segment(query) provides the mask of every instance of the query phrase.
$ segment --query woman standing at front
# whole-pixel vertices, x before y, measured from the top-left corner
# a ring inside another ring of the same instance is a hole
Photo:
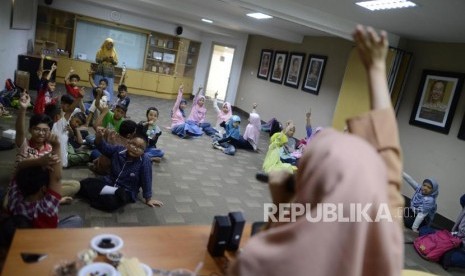
[[[111,102],[113,97],[114,73],[114,68],[118,63],[118,57],[114,47],[114,43],[111,38],[107,38],[103,43],[98,51],[96,55],[96,59],[97,67],[94,77],[94,83],[100,83],[101,78],[106,78],[108,82],[108,85],[106,89],[109,93],[110,97],[109,101]]]

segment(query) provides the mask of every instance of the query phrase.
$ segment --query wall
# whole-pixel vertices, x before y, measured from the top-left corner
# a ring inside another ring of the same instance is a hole
[[[449,134],[446,135],[409,125],[409,120],[423,70],[426,69],[465,73],[465,44],[428,43],[417,41],[405,41],[405,50],[413,52],[413,61],[410,73],[408,77],[398,115],[401,143],[404,154],[404,170],[419,182],[428,177],[433,177],[437,179],[440,185],[440,189],[438,201],[438,212],[450,219],[455,221],[460,210],[459,199],[461,195],[465,193],[465,172],[464,168],[465,160],[465,142],[456,138],[465,110],[465,100],[464,89],[462,89],[461,94]],[[403,189],[403,193],[409,197],[413,196],[413,190],[406,184]]]
[[[244,55],[247,42],[247,34],[242,34],[230,32],[230,36],[226,36],[207,34],[185,26],[181,37],[201,42],[194,83],[193,88],[196,91],[199,86],[205,87],[208,73],[208,69],[211,56],[213,42],[227,46],[234,47],[236,50],[231,71],[231,77],[229,81],[229,85],[226,100],[233,103],[236,96],[242,66],[242,62]],[[111,10],[100,6],[78,1],[55,0],[51,6],[53,8],[110,21],[110,16]],[[130,13],[125,11],[120,11],[121,15],[121,19],[118,23],[124,24],[167,34],[174,34],[175,29],[178,25],[136,15]]]
[[[14,79],[14,74],[17,66],[18,56],[19,54],[23,54],[27,52],[27,48],[28,40],[34,38],[36,16],[37,10],[37,0],[30,0],[34,2],[34,8],[33,15],[34,13],[33,25],[30,30],[18,30],[10,29],[11,12],[12,4],[12,0],[0,0],[0,6],[2,7],[0,10],[0,58],[1,62],[0,71],[0,89],[3,89],[3,83],[8,78]]]
[[[313,126],[331,126],[333,115],[349,54],[353,46],[352,42],[340,38],[328,37],[305,37],[303,43],[299,44],[289,43],[261,36],[250,36],[244,61],[240,83],[235,105],[245,111],[250,111],[253,103],[258,103],[258,111],[262,120],[267,121],[273,117],[282,122],[292,119],[296,125],[296,137],[305,137],[305,114],[311,107]],[[327,62],[319,94],[315,95],[302,91],[300,86],[296,89],[257,78],[257,70],[262,49],[269,49],[302,52],[307,54],[302,74],[305,74],[309,54],[315,54],[328,56]]]
[[[213,50],[213,44],[218,44],[230,47],[235,48],[234,56],[230,76],[228,87],[225,100],[234,105],[238,104],[236,102],[239,83],[241,78],[241,73],[243,66],[243,62],[246,51],[246,47],[248,39],[248,34],[242,34],[231,37],[220,36],[216,35],[204,34],[201,41],[201,47],[199,55],[193,88],[195,92],[199,86],[205,87],[207,81],[209,66]]]

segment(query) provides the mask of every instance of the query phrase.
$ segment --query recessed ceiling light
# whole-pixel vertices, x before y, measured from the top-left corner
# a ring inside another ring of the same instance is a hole
[[[404,0],[376,0],[374,1],[370,1],[356,2],[356,4],[372,11],[379,10],[392,9],[403,8],[414,7],[417,5],[416,4],[410,1]]]
[[[247,16],[252,17],[256,19],[268,19],[273,17],[262,13],[250,13],[248,14],[247,15]]]
[[[208,19],[202,18],[201,20],[204,22],[209,23],[213,23],[213,21]]]

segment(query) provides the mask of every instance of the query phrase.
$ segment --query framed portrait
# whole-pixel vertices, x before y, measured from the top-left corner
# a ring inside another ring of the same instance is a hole
[[[459,73],[447,72],[428,70],[424,70],[422,76],[409,123],[417,126],[445,134],[449,133],[450,128],[463,84],[465,74]]]
[[[305,59],[305,54],[303,53],[290,53],[289,61],[287,67],[286,73],[286,77],[284,81],[284,85],[291,87],[298,88],[299,86],[300,81],[301,77],[301,73]]]
[[[459,139],[464,140],[465,140],[465,114],[464,116],[459,130],[458,137]]]
[[[318,95],[321,84],[323,78],[325,67],[327,61],[327,57],[325,56],[313,55],[309,55],[305,76],[302,85],[302,90],[313,94]]]
[[[263,79],[267,80],[269,76],[271,64],[272,64],[273,50],[266,49],[262,49],[261,53],[259,66],[257,74],[257,77]]]
[[[270,73],[270,81],[273,82],[277,83],[282,84],[284,77],[284,71],[287,60],[288,54],[288,52],[278,51],[277,50],[274,54],[273,63],[272,62],[273,66],[272,69]]]

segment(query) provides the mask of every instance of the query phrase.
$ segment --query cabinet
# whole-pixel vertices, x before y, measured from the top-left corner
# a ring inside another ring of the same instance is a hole
[[[53,9],[41,6],[38,6],[37,16],[36,33],[35,37],[36,41],[35,46],[39,48],[41,43],[50,43],[48,44],[56,43],[55,48],[44,48],[44,54],[55,56],[58,55],[69,56],[72,50],[72,39],[74,34],[75,16],[74,14]],[[38,49],[34,49],[37,54],[41,54]]]
[[[200,43],[177,37],[165,35],[158,33],[152,32],[148,40],[147,55],[145,65],[145,70],[167,75],[186,77],[194,77]]]

